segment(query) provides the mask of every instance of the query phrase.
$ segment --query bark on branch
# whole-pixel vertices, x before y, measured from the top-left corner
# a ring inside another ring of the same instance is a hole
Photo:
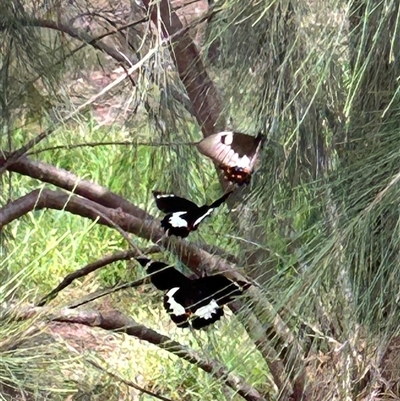
[[[226,385],[239,394],[247,401],[265,401],[266,399],[254,388],[244,381],[242,377],[232,373],[223,365],[218,361],[203,357],[200,353],[189,348],[143,325],[138,323],[133,319],[116,310],[105,311],[64,309],[53,315],[50,309],[37,307],[29,307],[27,308],[17,308],[14,310],[5,309],[0,314],[0,322],[4,316],[10,317],[14,315],[18,319],[23,320],[31,318],[40,313],[42,318],[47,316],[50,320],[67,323],[75,323],[93,327],[98,327],[108,331],[123,332],[130,336],[135,337],[155,345],[173,354],[198,367],[208,373],[215,378],[222,381]]]
[[[164,232],[160,228],[160,222],[151,217],[144,219],[139,218],[133,215],[126,213],[120,209],[111,209],[90,200],[73,195],[68,194],[61,191],[54,191],[47,189],[42,190],[35,190],[28,194],[8,204],[0,209],[0,228],[29,212],[35,210],[40,210],[46,208],[58,210],[65,210],[73,214],[88,218],[101,224],[110,227],[118,226],[123,230],[155,243],[162,239]],[[217,271],[226,275],[236,280],[244,280],[244,277],[237,273],[230,264],[219,258],[210,254],[191,243],[170,237],[162,240],[162,244],[175,253],[181,258],[182,262],[191,268],[195,273],[199,274],[203,272],[205,267],[209,267],[211,271]],[[19,164],[21,162],[17,162],[14,166]]]
[[[159,227],[159,222],[152,219],[143,220],[122,211],[108,208],[86,199],[59,191],[45,190],[35,190],[0,209],[0,228],[12,221],[33,210],[40,210],[46,208],[58,210],[64,210],[77,215],[88,218],[101,224],[111,227],[118,226],[125,231],[132,233],[146,239],[156,242],[162,238],[163,234]],[[163,240],[163,244],[179,256],[182,262],[198,274],[207,266],[207,271],[216,271],[236,280],[244,279],[231,265],[222,259],[212,255],[192,244],[169,237]],[[290,385],[285,378],[282,361],[276,359],[276,353],[265,339],[265,330],[270,327],[270,323],[265,327],[261,326],[255,317],[252,317],[252,322],[249,326],[246,321],[252,316],[249,312],[244,323],[250,336],[253,340],[269,365],[272,373],[280,390],[287,389]],[[281,339],[297,349],[296,341],[292,337],[290,332],[278,318],[275,312],[271,309],[271,321],[275,331]],[[262,298],[261,294],[251,297],[256,304]],[[245,304],[238,303],[238,310]],[[300,366],[297,362],[294,366]],[[253,291],[257,291],[254,287]]]
[[[222,105],[221,100],[215,85],[209,77],[198,51],[187,30],[185,30],[179,18],[176,14],[169,0],[161,0],[155,7],[150,0],[144,0],[143,2],[150,14],[155,26],[159,26],[158,20],[160,15],[163,36],[173,38],[170,53],[174,60],[179,73],[180,78],[184,84],[192,105],[193,112],[202,131],[204,136],[208,136],[224,129],[226,124],[222,114]]]
[[[76,279],[87,275],[101,268],[117,261],[124,260],[129,260],[140,255],[138,253],[136,250],[130,250],[128,251],[122,251],[111,255],[107,255],[100,259],[81,268],[66,276],[60,284],[48,294],[40,300],[37,304],[37,306],[43,306],[49,301],[55,298],[57,294],[68,286]]]
[[[95,183],[90,181],[84,180],[69,171],[38,161],[31,160],[22,156],[19,160],[8,166],[7,170],[21,174],[45,182],[74,193],[108,208],[120,209],[124,212],[133,215],[140,219],[148,219],[153,217],[142,209],[137,207],[122,197]],[[6,163],[8,154],[0,153],[0,167]]]

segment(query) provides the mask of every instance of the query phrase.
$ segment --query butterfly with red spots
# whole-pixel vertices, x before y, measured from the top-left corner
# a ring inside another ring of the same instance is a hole
[[[210,158],[224,171],[224,178],[229,181],[241,185],[250,183],[251,176],[261,148],[265,139],[260,132],[256,137],[237,132],[229,131],[224,131],[209,136],[205,138],[197,144],[197,148],[201,153]]]

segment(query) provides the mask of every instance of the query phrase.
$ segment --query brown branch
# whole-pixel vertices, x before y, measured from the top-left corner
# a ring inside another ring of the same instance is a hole
[[[128,213],[142,219],[153,218],[148,213],[132,204],[124,198],[91,181],[83,180],[74,174],[68,171],[39,161],[34,161],[23,157],[8,167],[8,170],[22,174],[56,186],[63,189],[73,192],[87,199],[92,200],[101,205],[106,207],[115,209],[120,208],[123,212]],[[0,154],[0,166],[4,165],[7,159],[7,154]]]
[[[117,225],[126,231],[155,242],[163,238],[163,233],[159,227],[159,222],[147,219],[142,220],[118,210],[110,209],[74,195],[69,195],[62,192],[45,189],[41,191],[37,190],[7,205],[0,210],[0,228],[12,220],[21,216],[32,210],[47,208],[62,210],[85,217],[104,225],[110,226]],[[179,256],[182,262],[199,275],[206,265],[209,271],[216,271],[236,280],[247,280],[231,266],[219,257],[213,256],[192,244],[169,237],[161,242]],[[282,378],[276,382],[287,388],[287,383],[281,376],[284,369],[281,361],[276,362],[275,353],[264,339],[266,327],[261,326],[254,316],[250,329],[247,324],[248,316],[244,322],[249,334],[265,358],[271,370],[274,370],[273,376]],[[298,349],[297,343],[288,329],[281,320],[277,319],[277,314],[270,305],[266,310],[270,316],[270,322],[267,327],[272,328],[283,341]],[[252,301],[258,304],[262,296],[258,294],[251,296]],[[254,288],[250,293],[258,291]],[[244,305],[239,302],[240,308]],[[106,220],[101,216],[107,216]],[[113,221],[111,225],[108,220]]]
[[[55,298],[57,294],[71,284],[74,280],[87,275],[101,268],[117,261],[124,260],[129,260],[140,255],[136,250],[129,250],[127,251],[122,251],[111,255],[107,255],[100,259],[81,268],[66,276],[59,285],[48,294],[41,299],[37,304],[37,306],[43,306],[49,301]]]
[[[0,316],[13,316],[17,319],[24,320],[39,314],[47,313],[49,320],[67,323],[76,323],[92,327],[98,327],[108,331],[122,332],[155,345],[175,355],[205,371],[215,378],[221,381],[240,395],[246,400],[251,401],[265,401],[266,399],[254,388],[245,382],[243,378],[231,372],[223,365],[218,361],[203,357],[200,353],[185,346],[145,326],[138,323],[130,317],[127,316],[116,310],[105,311],[101,311],[87,310],[89,311],[64,309],[52,316],[49,309],[34,307],[29,307],[24,309],[20,308],[13,310],[3,310]]]
[[[143,2],[146,8],[150,13],[153,23],[158,27],[158,10],[160,10],[162,32],[165,37],[170,37],[174,39],[170,47],[171,57],[173,58],[181,79],[185,87],[192,104],[193,112],[202,131],[204,136],[208,136],[225,128],[225,121],[222,113],[223,107],[217,90],[213,82],[209,77],[198,51],[189,34],[188,30],[183,27],[169,0],[162,0],[155,6],[150,6],[151,0],[144,0]]]
[[[273,347],[269,345],[265,338],[265,329],[260,324],[258,320],[253,313],[246,308],[245,311],[241,302],[236,301],[229,304],[229,307],[235,315],[241,314],[245,315],[245,325],[246,331],[254,342],[257,348],[267,363],[272,376],[276,385],[281,393],[285,392],[286,394],[291,392],[291,386],[285,371],[284,365],[279,357],[278,353],[274,349]]]
[[[127,62],[126,58],[113,47],[111,47],[100,41],[103,38],[111,34],[116,33],[131,26],[136,25],[147,20],[146,18],[135,21],[118,29],[116,28],[109,32],[103,34],[97,37],[93,37],[86,32],[73,27],[73,26],[56,21],[31,18],[33,19],[21,19],[13,23],[15,24],[55,30],[66,34],[73,38],[77,39],[84,43],[92,46],[96,49],[101,51],[107,54],[117,61],[125,65]],[[4,30],[5,25],[4,23],[0,25],[0,30]],[[17,25],[15,29],[19,29]]]
[[[54,185],[58,187],[75,193],[108,208],[119,209],[127,213],[140,219],[151,220],[154,218],[142,209],[136,206],[122,197],[91,181],[83,180],[74,174],[66,170],[38,161],[34,161],[26,157],[22,157],[8,168],[8,170]],[[232,263],[237,259],[232,255],[227,255],[225,251],[213,246],[204,245],[203,247],[208,253],[217,254],[224,257]],[[0,167],[7,160],[7,154],[3,155],[0,154]]]
[[[146,218],[142,219],[124,212],[123,206],[131,206],[128,201],[121,202],[121,209],[111,209],[90,200],[79,197],[75,195],[70,195],[63,192],[44,189],[43,191],[35,190],[0,209],[0,228],[30,211],[46,208],[58,210],[65,210],[71,213],[96,221],[100,224],[110,227],[118,226],[123,230],[155,243],[163,238],[162,243],[178,255],[184,264],[188,266],[197,274],[201,274],[205,266],[209,266],[211,271],[223,272],[227,276],[237,280],[242,280],[246,279],[233,269],[231,265],[188,242],[171,237],[165,238],[164,233],[161,229],[159,221],[138,208],[140,215],[145,214]],[[113,201],[123,199],[105,190],[104,197],[99,196],[101,201],[108,200],[109,195],[115,208],[119,205]],[[98,185],[87,182],[88,187],[84,186],[85,193],[92,185],[96,188],[104,189]],[[18,161],[13,167],[18,166],[22,161]]]
[[[204,137],[210,136],[216,132],[226,129],[226,120],[223,114],[223,106],[221,98],[214,83],[210,78],[196,46],[193,42],[190,36],[188,27],[184,27],[173,8],[170,0],[161,0],[156,5],[150,0],[143,0],[144,5],[149,13],[155,26],[159,26],[158,21],[161,17],[160,23],[163,35],[170,39],[170,53],[172,58],[179,73],[180,79],[185,87],[191,103],[192,114],[194,115],[202,131]],[[228,181],[224,180],[224,175],[217,165],[215,165],[218,176],[222,188],[225,193],[230,186]],[[200,20],[209,20],[217,11],[212,11],[204,15]]]

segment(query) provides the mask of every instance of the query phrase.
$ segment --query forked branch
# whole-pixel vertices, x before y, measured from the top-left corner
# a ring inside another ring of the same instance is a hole
[[[31,211],[47,208],[58,210],[65,210],[72,213],[110,227],[118,226],[123,230],[157,243],[163,237],[163,233],[160,229],[158,221],[147,219],[143,220],[122,211],[108,208],[86,199],[59,191],[45,190],[35,190],[0,209],[0,228],[12,221]],[[277,317],[275,312],[271,309],[270,323],[264,328],[251,313],[247,314],[244,323],[249,334],[266,360],[280,390],[288,389],[289,384],[285,378],[283,362],[276,359],[276,353],[266,340],[265,331],[267,327],[273,327],[278,336],[297,350],[297,343],[283,324]],[[206,266],[208,271],[215,271],[222,273],[236,281],[245,280],[229,263],[218,257],[211,255],[194,245],[185,241],[180,241],[170,237],[161,241],[180,257],[182,261],[195,272],[200,273]],[[258,303],[262,295],[252,297],[253,301]],[[238,303],[237,311],[246,304]],[[258,292],[255,287],[251,292]],[[247,324],[251,317],[251,325]],[[295,366],[299,366],[296,362]]]
[[[65,277],[59,285],[37,303],[37,306],[43,306],[49,301],[55,298],[57,294],[71,284],[75,280],[85,276],[101,268],[117,261],[124,260],[129,260],[139,255],[136,250],[128,250],[119,252],[109,255],[107,255],[100,259],[88,264],[82,268],[75,271]]]

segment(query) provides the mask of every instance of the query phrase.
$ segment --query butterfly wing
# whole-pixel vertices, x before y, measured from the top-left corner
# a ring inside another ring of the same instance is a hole
[[[191,281],[188,278],[172,266],[162,262],[157,261],[153,261],[148,259],[136,258],[146,269],[146,273],[150,275],[150,279],[152,283],[157,289],[162,290],[170,290],[171,288],[185,286]]]
[[[217,208],[218,207],[223,204],[226,200],[233,192],[234,191],[230,191],[226,193],[221,197],[212,203],[209,207],[213,209]]]
[[[182,328],[190,326],[188,321],[189,316],[186,310],[186,306],[188,295],[187,288],[190,288],[190,284],[189,286],[180,287],[176,287],[169,290],[164,296],[164,307],[170,316],[173,322]]]
[[[200,152],[209,157],[216,162],[231,167],[238,167],[245,168],[253,163],[254,157],[258,151],[263,138],[261,134],[256,137],[241,133],[230,131],[225,131],[209,136],[201,141],[197,146]]]
[[[153,191],[153,195],[158,209],[165,213],[170,213],[186,211],[194,210],[199,207],[193,202],[181,197],[177,196],[173,194],[168,194],[156,191]]]
[[[192,230],[196,230],[201,222],[207,217],[211,215],[215,209],[222,205],[229,196],[233,191],[230,191],[217,200],[213,202],[210,206],[206,205],[205,205],[201,207],[196,211],[192,211],[187,213],[187,218],[188,218],[190,222],[190,226]]]
[[[185,286],[173,288],[164,295],[164,306],[173,321],[181,328],[188,327],[190,323],[194,329],[199,329],[208,326],[221,318],[224,314],[223,310],[214,299],[208,297],[208,292],[204,293],[203,289],[196,286],[197,280],[193,280]]]
[[[220,320],[224,313],[223,306],[228,303],[234,300],[234,298],[242,294],[244,289],[239,284],[232,281],[222,275],[216,275],[193,280],[192,281],[192,292],[196,294],[197,302],[190,307],[192,314],[191,324],[195,329],[199,329]]]
[[[230,191],[214,202],[210,206],[206,205],[201,207],[197,207],[191,210],[187,211],[180,211],[168,214],[162,219],[161,224],[165,231],[168,231],[168,235],[173,235],[184,238],[188,236],[191,231],[195,231],[203,220],[210,215],[211,215],[215,208],[219,207],[228,197],[233,191]]]
[[[230,181],[237,182],[239,185],[250,182],[250,175],[252,171],[259,152],[265,138],[260,134],[255,137],[246,134],[230,131],[224,131],[210,136],[202,140],[197,146],[198,150],[205,155],[211,158],[214,162],[218,164],[225,173],[225,177]]]
[[[161,225],[165,231],[168,231],[168,236],[174,235],[178,237],[184,238],[188,236],[191,230],[190,221],[190,215],[188,221],[188,214],[197,212],[196,211],[190,212],[179,212],[171,213],[165,216],[161,221]]]
[[[218,305],[213,299],[212,301],[196,310],[191,320],[192,327],[195,329],[200,329],[212,324],[221,319],[224,314],[223,308],[218,306]]]
[[[234,298],[243,294],[244,289],[248,288],[248,285],[241,285],[244,283],[237,283],[220,274],[216,274],[218,275],[204,277],[197,280],[197,286],[202,289],[203,293],[216,300],[216,301],[220,307],[234,300]]]
[[[194,329],[200,329],[212,324],[220,319],[224,315],[223,306],[231,301],[237,296],[241,295],[245,288],[241,283],[236,283],[221,275],[217,275],[191,280],[185,277],[186,281],[179,286],[170,289],[164,296],[164,307],[174,322],[180,327],[187,327],[191,324]]]

